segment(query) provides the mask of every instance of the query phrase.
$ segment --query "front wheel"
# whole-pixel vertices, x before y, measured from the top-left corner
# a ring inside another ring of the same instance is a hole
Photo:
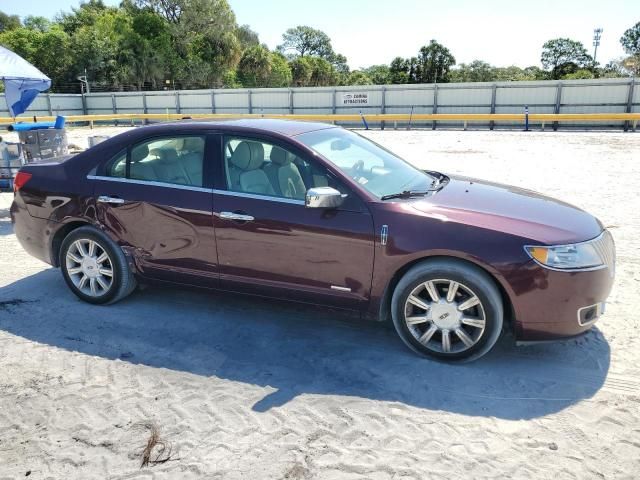
[[[392,318],[397,332],[406,345],[418,353],[444,360],[474,360],[487,353],[496,343],[502,331],[503,321],[503,307],[500,294],[492,278],[477,267],[457,260],[437,259],[418,264],[406,273],[397,285],[392,298]]]
[[[113,303],[123,298],[132,292],[137,284],[129,267],[122,249],[100,230],[88,226],[78,228],[69,233],[62,243],[60,251],[60,264],[64,279],[69,287],[78,297],[87,302],[95,304],[102,304]]]

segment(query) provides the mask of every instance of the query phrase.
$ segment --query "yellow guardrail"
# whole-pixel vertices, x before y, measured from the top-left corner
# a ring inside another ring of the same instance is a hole
[[[285,119],[311,121],[330,122],[340,121],[345,122],[361,122],[363,117],[368,122],[403,122],[442,121],[466,123],[471,122],[513,122],[524,123],[526,114],[362,114],[216,114],[148,114],[140,113],[138,114],[72,115],[65,117],[67,123],[149,120],[161,121],[178,120],[186,118],[215,120],[253,118]],[[640,113],[589,113],[585,114],[528,114],[529,123],[578,122],[627,121],[633,122],[634,128],[640,119]],[[11,117],[0,117],[0,125],[7,125],[15,122]],[[56,117],[48,116],[37,117],[37,121],[54,121]],[[17,121],[30,121],[28,117],[19,117]]]

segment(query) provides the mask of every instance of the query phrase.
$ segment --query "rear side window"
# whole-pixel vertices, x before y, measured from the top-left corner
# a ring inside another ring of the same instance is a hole
[[[126,150],[124,150],[117,154],[109,163],[106,170],[107,176],[112,177],[125,178],[126,174],[126,161],[127,159]]]
[[[137,180],[199,187],[203,187],[203,167],[205,138],[201,136],[179,136],[175,137],[159,137],[136,145],[131,148],[129,157],[117,155],[107,168],[107,175],[113,177],[125,177],[128,170],[128,178]]]

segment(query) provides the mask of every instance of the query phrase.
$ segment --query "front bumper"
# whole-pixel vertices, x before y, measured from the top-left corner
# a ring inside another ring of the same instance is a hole
[[[530,262],[526,267],[526,273],[521,272],[510,282],[514,290],[513,303],[515,318],[515,335],[518,342],[544,341],[561,339],[578,335],[589,330],[604,312],[603,306],[611,290],[614,280],[614,271],[609,267],[588,271],[567,272],[551,270]]]

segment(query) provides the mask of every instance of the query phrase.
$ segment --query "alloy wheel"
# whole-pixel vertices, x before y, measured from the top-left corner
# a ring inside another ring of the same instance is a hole
[[[486,317],[485,310],[479,297],[467,286],[462,283],[448,279],[433,279],[422,283],[413,289],[407,298],[404,307],[404,320],[410,332],[417,341],[429,350],[442,354],[456,354],[468,350],[478,343],[484,333],[486,325]]]
[[[71,244],[66,253],[66,270],[69,277],[77,289],[84,294],[93,297],[99,297],[107,293],[112,286],[114,273],[112,261],[105,249],[96,241],[89,239],[78,239]]]

